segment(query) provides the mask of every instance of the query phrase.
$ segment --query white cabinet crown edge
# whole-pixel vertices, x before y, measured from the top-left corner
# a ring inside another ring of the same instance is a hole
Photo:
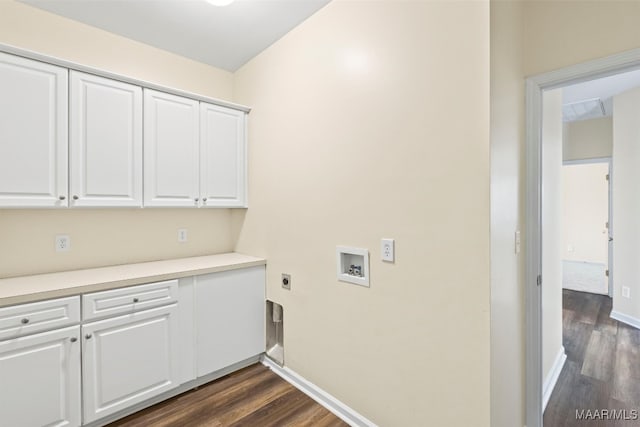
[[[0,52],[6,53],[62,67],[111,79],[171,94],[238,110],[247,113],[251,111],[250,107],[235,103],[203,95],[138,79],[92,67],[65,60],[52,56],[42,54],[29,50],[13,46],[8,44],[0,43]]]

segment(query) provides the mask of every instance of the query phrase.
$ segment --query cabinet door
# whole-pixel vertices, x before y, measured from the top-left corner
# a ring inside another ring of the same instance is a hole
[[[201,113],[200,124],[201,128],[200,153],[200,176],[202,205],[212,207],[244,207],[246,203],[246,142],[245,133],[246,113],[239,111],[209,104],[201,103]]]
[[[205,375],[264,352],[265,348],[265,270],[264,266],[209,274],[196,277],[196,360],[198,377]]]
[[[18,426],[33,427],[46,426],[69,427],[81,425],[80,350],[79,325],[47,332],[0,342],[0,424],[7,426]]]
[[[108,206],[129,207],[142,207],[142,87],[136,86],[71,70],[70,77],[71,94],[70,105],[70,185],[71,205],[98,207]]]
[[[184,207],[199,206],[199,130],[198,101],[172,95],[148,89],[144,89],[144,206]]]
[[[2,53],[0,55],[0,207],[67,207],[67,70],[59,67]]]
[[[90,323],[82,326],[83,344],[83,396],[84,422],[90,422],[116,412],[169,390],[179,385],[177,378],[179,358],[177,312],[177,303],[168,306],[147,310],[123,316]]]

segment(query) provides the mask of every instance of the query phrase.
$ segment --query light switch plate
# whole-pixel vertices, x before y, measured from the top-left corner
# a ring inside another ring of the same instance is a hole
[[[395,258],[394,239],[389,239],[383,238],[381,241],[381,260],[389,262],[394,262]]]

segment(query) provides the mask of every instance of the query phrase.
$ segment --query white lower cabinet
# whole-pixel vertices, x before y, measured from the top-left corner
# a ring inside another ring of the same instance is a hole
[[[76,296],[0,308],[0,426],[23,427],[73,427],[91,423],[132,407],[181,386],[188,387],[209,379],[208,375],[260,355],[265,349],[265,266],[252,267],[86,294],[82,296],[82,319],[80,315],[80,298]]]
[[[84,422],[90,422],[126,408],[167,391],[179,385],[177,378],[179,358],[177,304],[171,305],[89,323],[82,326],[83,346],[83,372]]]
[[[35,427],[44,426],[68,427],[79,426],[81,422],[80,337],[80,325],[8,340],[0,341],[0,426]]]
[[[254,267],[196,276],[195,295],[196,354],[197,376],[202,376],[265,352],[265,266]]]

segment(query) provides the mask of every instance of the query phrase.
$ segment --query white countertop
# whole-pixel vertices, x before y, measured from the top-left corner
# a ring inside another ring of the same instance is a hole
[[[262,265],[266,265],[267,260],[237,253],[227,253],[222,254],[131,264],[96,268],[0,279],[0,307],[8,305],[79,294],[152,282]]]

